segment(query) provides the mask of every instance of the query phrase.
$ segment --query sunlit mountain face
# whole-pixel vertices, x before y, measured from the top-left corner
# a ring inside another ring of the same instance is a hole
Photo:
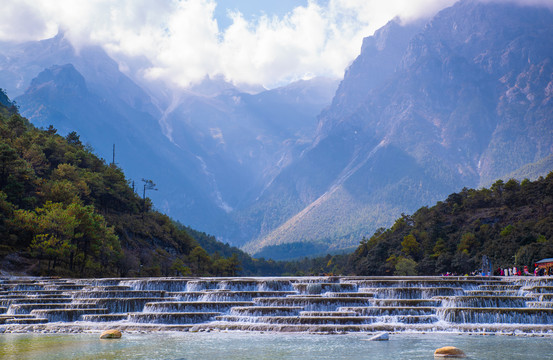
[[[391,22],[364,41],[361,54],[347,70],[330,107],[321,113],[314,143],[272,183],[262,199],[283,221],[245,247],[268,257],[272,253],[300,255],[308,242],[312,251],[327,251],[325,247],[336,248],[356,245],[363,236],[369,237],[378,227],[391,225],[390,219],[445,198],[449,194],[462,188],[485,185],[529,163],[538,162],[551,154],[553,148],[551,86],[553,70],[553,48],[546,45],[552,34],[553,14],[547,8],[521,7],[513,4],[464,1],[440,12],[428,22],[403,25]],[[545,174],[551,169],[538,167],[538,172],[529,176]],[[281,206],[282,199],[289,199],[287,206]]]

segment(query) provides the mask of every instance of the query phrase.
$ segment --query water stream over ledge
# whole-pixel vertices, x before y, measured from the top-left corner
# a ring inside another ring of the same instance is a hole
[[[0,278],[0,332],[80,332],[116,328],[126,331],[190,331],[194,332],[239,330],[250,331],[325,333],[323,334],[387,331],[392,332],[450,332],[553,335],[553,278],[545,277],[319,277],[225,278],[130,278],[95,279],[20,278]]]

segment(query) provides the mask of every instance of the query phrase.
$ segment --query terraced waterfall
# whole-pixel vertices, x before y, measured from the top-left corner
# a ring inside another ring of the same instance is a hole
[[[143,278],[83,279],[29,278],[0,278],[0,332],[20,332],[79,331],[112,328],[127,330],[176,330],[189,331],[228,330],[322,332],[385,331],[444,331],[516,333],[553,333],[553,278],[541,277],[292,277],[288,278]]]

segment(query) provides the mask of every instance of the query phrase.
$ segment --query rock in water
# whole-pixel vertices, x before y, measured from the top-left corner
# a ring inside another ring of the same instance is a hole
[[[447,357],[458,358],[462,358],[466,356],[464,352],[460,349],[453,346],[446,346],[435,350],[434,356],[437,357]]]
[[[100,339],[117,339],[121,338],[122,334],[121,333],[119,330],[111,329],[113,330],[107,330],[103,332],[100,336]]]
[[[374,335],[374,336],[368,339],[368,341],[384,341],[389,340],[389,334],[386,332],[381,332]]]

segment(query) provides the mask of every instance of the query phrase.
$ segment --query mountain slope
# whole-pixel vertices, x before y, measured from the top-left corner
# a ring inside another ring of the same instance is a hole
[[[329,103],[337,81],[321,78],[294,83],[282,88],[266,91],[253,95],[226,88],[212,96],[204,96],[198,93],[183,93],[165,116],[163,121],[169,138],[179,147],[187,147],[189,143],[197,144],[193,151],[199,156],[209,170],[213,183],[217,185],[217,190],[228,211],[249,205],[280,170],[284,166],[288,164],[292,156],[300,151],[310,143],[316,126],[316,116],[324,106]]]
[[[186,91],[168,89],[142,88],[121,72],[118,65],[99,47],[85,47],[78,51],[60,34],[52,39],[21,44],[0,43],[0,84],[15,96],[22,113],[38,126],[54,125],[63,135],[76,130],[85,143],[91,144],[102,157],[111,160],[113,143],[116,151],[115,160],[136,183],[137,188],[143,187],[140,178],[153,179],[159,190],[148,192],[157,208],[186,224],[214,234],[234,244],[241,244],[252,236],[252,232],[237,225],[233,210],[249,206],[285,165],[311,141],[316,124],[316,116],[331,100],[337,81],[325,79],[313,79],[253,95],[241,92],[221,79],[208,79]]]
[[[262,197],[268,207],[284,198],[290,206],[278,211],[280,222],[275,223],[244,248],[251,252],[260,252],[263,247],[287,243],[325,241],[329,248],[350,246],[403,212],[411,212],[422,205],[432,203],[465,186],[475,187],[549,155],[553,152],[551,87],[552,83],[553,48],[545,46],[553,34],[553,13],[548,9],[507,4],[462,1],[438,14],[422,28],[412,27],[398,33],[399,25],[393,22],[365,41],[362,53],[347,71],[330,108],[321,114],[315,142],[296,162],[283,171]],[[384,78],[367,76],[385,62],[394,65],[383,68]],[[383,52],[388,43],[398,47],[395,51]],[[380,47],[367,45],[381,43]]]
[[[552,154],[536,162],[527,164],[516,170],[501,177],[500,179],[506,182],[510,179],[515,179],[521,181],[527,179],[534,181],[543,176],[549,172],[553,169],[553,154]],[[492,185],[492,183],[488,184],[484,184],[486,188]]]

